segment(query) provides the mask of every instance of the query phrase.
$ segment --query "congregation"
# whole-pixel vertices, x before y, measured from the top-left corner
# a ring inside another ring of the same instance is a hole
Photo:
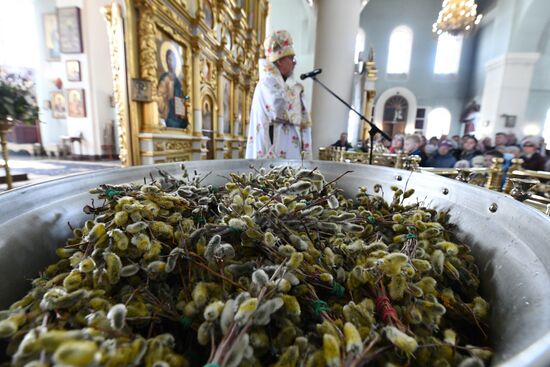
[[[490,167],[493,158],[503,158],[505,167],[510,165],[512,159],[519,158],[523,159],[522,167],[527,170],[542,171],[550,171],[550,150],[546,150],[546,145],[542,136],[527,136],[519,141],[514,133],[499,132],[495,136],[494,142],[489,136],[479,140],[473,135],[466,134],[462,136],[454,135],[450,137],[446,135],[428,138],[421,134],[395,134],[390,141],[376,137],[375,146],[382,146],[390,153],[404,153],[408,155],[418,155],[421,159],[420,166],[424,167],[447,168],[472,168]],[[347,133],[342,133],[339,140],[332,144],[333,147],[345,147],[347,151],[354,148],[347,140]],[[356,149],[367,152],[369,144],[367,140],[363,145]]]

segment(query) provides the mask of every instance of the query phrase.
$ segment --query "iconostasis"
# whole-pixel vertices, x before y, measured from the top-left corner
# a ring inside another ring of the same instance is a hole
[[[114,82],[114,89],[122,164],[128,165],[148,164],[201,159],[231,159],[244,157],[247,127],[252,96],[258,77],[258,60],[263,53],[262,41],[265,37],[265,22],[268,10],[268,0],[119,0],[102,10],[109,28],[110,48]]]

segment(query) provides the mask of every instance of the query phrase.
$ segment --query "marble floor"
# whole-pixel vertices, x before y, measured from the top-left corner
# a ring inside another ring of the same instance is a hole
[[[49,159],[41,159],[22,157],[10,157],[9,164],[12,174],[19,174],[26,173],[29,179],[25,181],[14,182],[14,188],[47,180],[77,173],[89,172],[97,170],[120,167],[120,161],[104,161],[98,162],[61,160]],[[6,184],[0,184],[0,192],[7,189]],[[0,177],[5,175],[3,169],[0,169]]]

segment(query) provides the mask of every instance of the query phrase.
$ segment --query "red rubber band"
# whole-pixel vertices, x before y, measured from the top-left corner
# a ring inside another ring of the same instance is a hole
[[[391,304],[390,299],[386,296],[381,296],[376,298],[375,305],[376,303],[376,310],[378,314],[383,321],[383,322],[387,323],[392,320],[398,321],[398,316],[396,311]]]

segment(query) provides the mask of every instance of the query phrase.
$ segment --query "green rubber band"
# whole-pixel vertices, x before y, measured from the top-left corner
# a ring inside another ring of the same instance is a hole
[[[417,237],[416,235],[412,233],[408,233],[407,235],[406,233],[406,239],[416,239]]]
[[[205,224],[206,222],[205,218],[201,216],[197,216],[193,218],[197,221],[197,224]]]
[[[336,282],[335,281],[332,289],[330,293],[338,297],[343,297],[345,293],[345,287],[340,284],[341,283]]]
[[[178,320],[181,325],[185,328],[189,328],[192,324],[192,319],[184,316]]]
[[[105,192],[106,196],[110,199],[111,199],[116,195],[118,196],[123,194],[123,192],[115,190],[114,188],[108,188]]]
[[[313,308],[314,312],[316,315],[320,315],[323,312],[329,311],[330,309],[328,305],[325,301],[319,300],[313,302]]]
[[[369,216],[368,215],[367,220],[370,224],[375,224],[377,223],[375,217],[373,216]]]

